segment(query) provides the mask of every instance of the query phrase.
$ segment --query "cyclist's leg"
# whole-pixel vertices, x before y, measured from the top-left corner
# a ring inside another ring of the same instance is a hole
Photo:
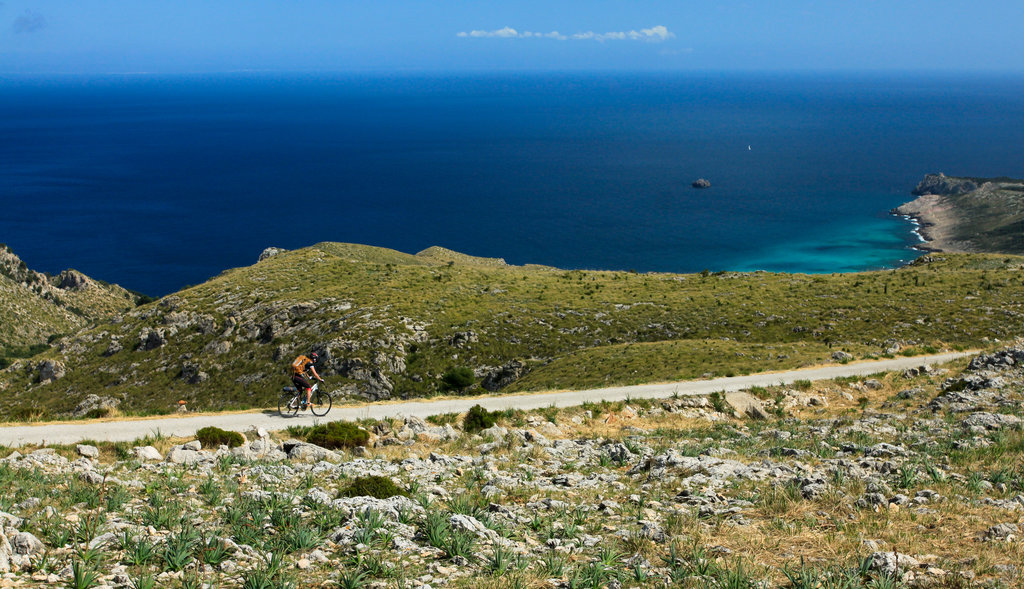
[[[293,383],[296,387],[300,395],[300,399],[303,392],[305,393],[305,398],[302,400],[303,406],[308,405],[311,395],[311,385],[307,379],[301,374],[295,374],[292,379]]]

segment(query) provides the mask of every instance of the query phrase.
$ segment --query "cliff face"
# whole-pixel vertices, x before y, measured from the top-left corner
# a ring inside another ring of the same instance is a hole
[[[942,172],[938,174],[928,174],[916,187],[912,192],[913,195],[918,196],[926,195],[930,194],[935,195],[957,195],[971,192],[978,189],[978,184],[971,179],[946,177]]]
[[[948,177],[942,174],[928,174],[912,192],[919,197],[894,209],[894,213],[912,217],[920,223],[922,237],[926,240],[923,249],[953,252],[1024,253],[1024,181],[1007,178],[984,179]]]

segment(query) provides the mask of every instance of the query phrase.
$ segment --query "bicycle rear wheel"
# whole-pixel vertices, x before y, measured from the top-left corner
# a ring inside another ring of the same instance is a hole
[[[299,410],[299,399],[298,394],[287,392],[280,397],[278,407],[280,415],[284,417],[291,417],[296,415]]]
[[[313,395],[311,400],[312,404],[310,408],[312,413],[317,416],[321,416],[326,415],[331,408],[332,404],[332,397],[328,393],[317,390]]]

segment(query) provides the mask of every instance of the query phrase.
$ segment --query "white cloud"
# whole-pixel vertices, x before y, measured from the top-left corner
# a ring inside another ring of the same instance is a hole
[[[600,42],[611,41],[623,41],[627,40],[638,41],[660,42],[676,37],[664,26],[658,25],[651,28],[621,32],[614,32],[598,33],[591,31],[567,35],[554,31],[545,33],[528,31],[519,31],[510,27],[490,31],[482,30],[474,30],[467,32],[458,32],[457,36],[463,38],[543,38],[563,41],[570,40],[591,40]]]

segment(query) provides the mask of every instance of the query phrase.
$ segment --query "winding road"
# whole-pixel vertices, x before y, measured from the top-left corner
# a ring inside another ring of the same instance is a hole
[[[464,412],[477,403],[490,410],[518,409],[527,410],[552,406],[561,407],[579,406],[585,402],[616,401],[632,398],[666,398],[675,395],[703,395],[718,391],[727,392],[786,384],[799,380],[823,380],[852,376],[860,376],[948,362],[978,352],[952,352],[941,354],[861,362],[741,376],[657,384],[626,386],[576,391],[498,395],[435,400],[391,402],[334,407],[327,416],[318,418],[306,413],[290,418],[280,417],[277,412],[263,411],[201,414],[132,419],[82,421],[0,427],[0,446],[17,447],[28,444],[69,444],[84,441],[132,441],[157,433],[167,436],[189,437],[202,427],[213,426],[240,432],[260,428],[270,431],[281,430],[293,425],[310,425],[316,422],[367,419],[380,419],[408,416],[426,417],[432,415]]]

